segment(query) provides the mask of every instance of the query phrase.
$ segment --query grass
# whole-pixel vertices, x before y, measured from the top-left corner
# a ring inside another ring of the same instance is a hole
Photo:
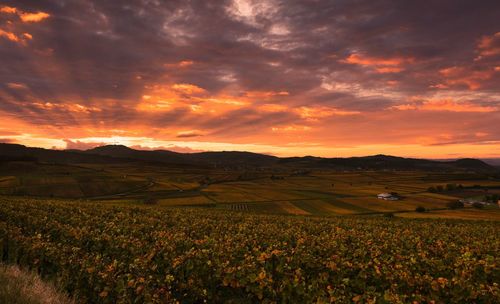
[[[38,276],[32,273],[22,270],[17,266],[12,266],[0,264],[0,303],[13,304],[70,304],[75,303],[65,295],[60,292],[52,285],[42,281]]]

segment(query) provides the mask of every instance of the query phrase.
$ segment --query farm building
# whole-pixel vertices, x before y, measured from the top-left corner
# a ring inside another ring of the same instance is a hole
[[[378,200],[379,199],[388,200],[399,200],[399,197],[396,196],[390,193],[381,193],[377,195]]]
[[[461,199],[460,202],[464,203],[466,205],[472,205],[476,203],[476,204],[487,205],[488,205],[488,203],[480,200],[470,199]]]

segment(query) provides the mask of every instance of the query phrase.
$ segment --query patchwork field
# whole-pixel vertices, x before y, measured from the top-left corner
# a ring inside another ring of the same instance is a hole
[[[481,210],[442,211],[449,202],[467,198],[481,199],[486,195],[500,193],[500,180],[476,173],[457,173],[382,171],[340,172],[329,170],[318,170],[302,174],[271,169],[251,171],[193,168],[178,168],[170,166],[125,164],[95,165],[67,165],[33,164],[18,162],[0,168],[0,194],[36,197],[76,198],[135,204],[141,204],[147,201],[163,206],[187,206],[210,207],[240,211],[300,215],[331,216],[356,214],[393,213],[397,216],[412,217],[427,217],[480,218],[500,219],[500,211],[495,205]],[[385,192],[396,192],[402,199],[395,201],[378,200],[376,195]],[[449,184],[461,185],[460,189],[430,193],[429,188],[444,187]],[[420,206],[431,212],[420,213],[411,212]]]

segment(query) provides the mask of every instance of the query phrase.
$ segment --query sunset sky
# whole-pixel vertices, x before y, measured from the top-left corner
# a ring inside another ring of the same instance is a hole
[[[500,157],[500,4],[499,0],[463,1],[458,0],[412,1],[397,0],[207,1],[154,1],[31,0],[27,1],[0,1],[0,141],[50,148],[85,149],[105,144],[120,144],[145,149],[167,149],[184,152],[215,150],[242,150],[279,155],[353,156],[379,154],[434,158],[479,157]]]

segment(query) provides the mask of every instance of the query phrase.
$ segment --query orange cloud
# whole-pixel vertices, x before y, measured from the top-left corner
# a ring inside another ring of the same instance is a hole
[[[289,92],[285,91],[250,91],[245,93],[245,96],[251,98],[268,98],[276,96],[289,96]]]
[[[483,36],[480,40],[478,44],[478,50],[479,56],[475,60],[479,60],[485,57],[500,55],[500,32],[498,32],[490,36]]]
[[[435,88],[448,88],[451,86],[467,86],[471,90],[476,90],[482,87],[482,81],[489,79],[493,76],[494,70],[476,71],[469,71],[467,68],[454,66],[448,68],[442,69],[438,72],[445,78],[444,82],[433,86]]]
[[[78,113],[84,113],[99,112],[103,111],[99,108],[95,107],[89,107],[79,104],[58,104],[47,102],[36,102],[32,103],[32,105],[40,109],[47,110],[59,109],[64,110],[71,112]]]
[[[181,84],[176,84],[172,85],[172,89],[180,93],[191,95],[195,94],[199,94],[206,93],[206,90],[202,88],[192,84],[180,83]]]
[[[404,69],[400,67],[378,67],[380,68],[375,68],[375,72],[376,71],[379,73],[397,73],[403,71]]]
[[[170,68],[186,68],[193,65],[194,63],[194,61],[190,60],[183,60],[176,63],[170,63],[164,64],[165,67]]]
[[[191,60],[185,60],[181,61],[177,64],[181,67],[187,67],[192,65],[195,63]]]
[[[192,84],[181,83],[170,85],[153,85],[145,87],[146,91],[137,107],[137,110],[154,112],[155,111],[169,111],[178,108],[189,108],[192,112],[203,113],[221,113],[226,112],[235,107],[240,107],[248,104],[248,102],[240,97],[229,96],[221,94],[211,96],[209,92],[202,88]]]
[[[400,72],[404,70],[404,65],[414,62],[414,58],[407,58],[399,57],[387,58],[371,57],[356,53],[352,53],[346,58],[340,62],[351,64],[359,65],[367,67],[372,68],[378,73],[395,73]]]
[[[12,89],[26,89],[28,88],[25,84],[21,83],[7,83],[7,87],[11,88]]]
[[[178,132],[176,137],[179,138],[184,138],[195,137],[202,136],[202,132],[201,132],[197,130],[189,130],[187,131],[180,131]]]
[[[5,13],[16,14],[17,13],[17,9],[15,7],[3,6],[4,7],[0,7],[0,11],[1,13]]]
[[[50,15],[49,13],[39,11],[34,13],[26,12],[20,10],[15,7],[6,6],[2,6],[1,8],[0,6],[0,13],[13,14],[14,14],[18,15],[22,22],[39,22],[51,16]]]
[[[33,37],[31,34],[27,33],[23,33],[22,35],[18,35],[15,33],[7,31],[0,29],[0,37],[2,37],[9,40],[20,44],[24,46],[27,44],[27,41],[32,39]]]
[[[421,102],[417,102],[409,104],[404,104],[391,107],[398,110],[411,110],[434,111],[464,112],[494,112],[500,110],[496,107],[476,105],[470,102],[465,101],[461,102],[448,99],[431,99]]]
[[[21,40],[17,35],[11,32],[5,31],[1,29],[0,30],[0,37],[3,37],[11,41],[18,42],[22,41]]]
[[[22,12],[24,13],[20,13],[19,16],[23,22],[39,22],[51,16],[47,13],[43,12],[30,13]]]
[[[265,104],[258,107],[259,110],[265,112],[283,112],[287,110],[289,108],[285,106],[277,104]]]
[[[296,110],[299,115],[303,118],[310,121],[316,121],[321,118],[329,117],[335,115],[343,116],[361,114],[357,111],[340,110],[335,108],[329,107],[307,107],[303,106]]]
[[[285,132],[303,132],[311,130],[312,128],[308,126],[294,125],[286,125],[288,126],[273,127],[270,129],[274,132],[282,133]]]

